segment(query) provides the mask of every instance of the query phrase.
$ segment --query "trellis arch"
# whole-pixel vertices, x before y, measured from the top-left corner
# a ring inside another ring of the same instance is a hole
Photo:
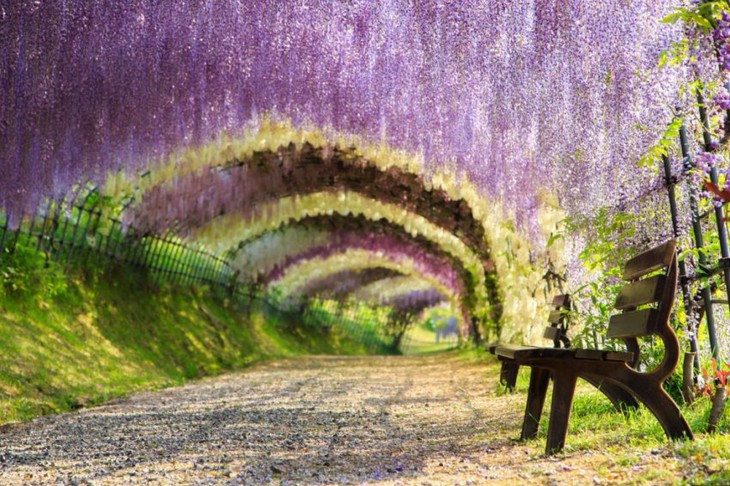
[[[250,278],[253,282],[269,280],[271,272],[282,271],[296,260],[321,255],[325,252],[350,247],[368,248],[374,251],[395,251],[405,252],[423,260],[430,260],[432,264],[438,263],[443,269],[442,273],[452,273],[451,280],[462,280],[464,292],[473,292],[474,278],[462,261],[445,251],[436,244],[422,235],[408,235],[402,227],[383,219],[376,221],[370,220],[361,215],[355,216],[351,215],[345,216],[336,213],[331,215],[309,216],[299,220],[290,220],[280,227],[251,239],[241,241],[236,249],[231,250],[231,265],[242,272],[242,278]]]
[[[362,269],[349,269],[334,273],[325,277],[311,279],[302,290],[302,295],[307,298],[315,297],[326,298],[332,298],[338,300],[345,300],[352,294],[362,288],[376,282],[396,276],[401,276],[404,274],[399,270],[395,270],[388,268],[375,266],[370,268]]]
[[[405,258],[395,261],[388,257],[365,250],[357,249],[350,249],[343,252],[302,260],[293,265],[286,273],[280,274],[279,278],[269,282],[267,287],[279,289],[284,296],[295,296],[303,294],[299,289],[304,289],[310,280],[324,278],[345,271],[373,268],[383,268],[403,273],[402,278],[413,278],[424,283],[424,289],[432,288],[445,297],[460,314],[463,326],[462,330],[466,335],[469,331],[464,325],[471,322],[470,316],[460,304],[458,290],[453,289],[436,277],[420,270],[418,264]],[[404,293],[400,289],[396,289],[396,293]]]
[[[465,305],[477,314],[478,320],[485,320],[484,312],[489,312],[493,322],[498,319],[500,302],[496,296],[496,286],[484,285],[494,283],[494,272],[485,272],[478,257],[458,238],[422,217],[397,206],[365,197],[361,194],[348,192],[322,192],[296,197],[287,197],[256,208],[225,215],[191,232],[190,236],[220,251],[235,248],[240,241],[250,241],[300,221],[321,221],[331,217],[340,222],[347,218],[364,219],[377,226],[382,224],[387,227],[398,228],[410,237],[426,241],[432,249],[438,248],[453,260],[459,261],[469,277],[469,294],[464,297],[470,301]]]
[[[464,199],[455,200],[444,190],[429,186],[421,176],[393,166],[383,170],[350,150],[330,146],[314,147],[306,141],[301,147],[292,143],[275,151],[255,152],[249,160],[231,160],[222,169],[198,171],[176,178],[174,185],[160,184],[143,193],[140,201],[126,213],[127,221],[141,231],[158,231],[178,222],[194,229],[221,215],[284,197],[319,192],[345,190],[359,193],[380,201],[397,205],[432,222],[457,236],[479,256],[488,272],[493,269],[484,228],[474,216],[470,204]],[[154,210],[163,207],[164,212]]]
[[[462,258],[473,275],[467,286],[471,293],[459,293],[474,316],[485,311],[478,308],[487,304],[493,323],[499,319],[499,301],[493,274],[494,268],[484,236],[484,229],[475,218],[468,203],[462,199],[454,201],[445,190],[427,187],[422,177],[395,166],[383,169],[358,156],[354,149],[344,150],[328,145],[317,148],[306,142],[299,149],[293,142],[275,151],[256,152],[246,161],[234,160],[215,170],[205,169],[178,174],[173,185],[162,183],[154,184],[141,194],[138,202],[125,213],[125,222],[143,232],[156,232],[174,223],[185,227],[194,238],[210,233],[211,227],[225,228],[229,234],[235,226],[241,231],[232,231],[243,241],[280,227],[273,225],[256,235],[256,219],[266,221],[276,219],[275,212],[288,197],[297,202],[337,191],[336,204],[327,204],[327,209],[317,214],[324,219],[339,211],[344,214],[358,213],[357,202],[368,208],[365,212],[375,224],[385,216],[386,221],[400,220],[402,226],[417,238],[423,233],[436,235],[431,251],[444,242]],[[202,240],[220,251],[230,251],[231,241],[214,230],[216,237]],[[155,213],[154,208],[165,208],[163,214]],[[397,218],[387,217],[387,213],[397,214]],[[173,201],[181,192],[183,198]],[[310,216],[305,209],[305,219]]]

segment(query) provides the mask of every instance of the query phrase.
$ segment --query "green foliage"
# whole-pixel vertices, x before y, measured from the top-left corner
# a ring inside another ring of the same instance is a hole
[[[635,216],[630,214],[616,211],[612,208],[602,207],[592,216],[579,216],[568,218],[564,221],[563,227],[564,233],[575,235],[580,234],[586,238],[586,245],[579,255],[579,259],[589,271],[603,273],[614,271],[625,261],[632,252],[631,245],[627,244],[636,233],[635,222]]]
[[[681,22],[689,26],[694,26],[701,29],[705,34],[717,27],[717,21],[722,17],[722,13],[730,11],[727,0],[708,0],[690,8],[682,7],[677,8],[662,20],[663,23],[674,24]]]
[[[670,151],[675,147],[684,118],[680,116],[675,118],[670,124],[662,135],[657,143],[650,147],[644,155],[640,158],[638,163],[639,167],[657,167],[656,162],[664,156],[668,155]],[[665,50],[662,54],[663,63],[667,61],[669,54]],[[685,52],[683,47],[682,52]],[[677,52],[675,55],[679,55]]]
[[[389,315],[387,309],[349,302],[338,302],[330,300],[313,299],[308,302],[303,315],[303,323],[311,328],[328,329],[337,336],[337,341],[347,341],[361,352],[366,352],[380,354],[392,354],[395,350],[391,347],[392,337],[387,334],[385,327]]]
[[[67,289],[66,275],[61,267],[55,262],[49,259],[48,255],[37,251],[28,241],[17,242],[12,253],[6,248],[0,258],[0,297],[4,294],[9,296],[32,293],[44,297],[55,297],[63,295]]]
[[[605,343],[603,339],[618,291],[621,286],[620,276],[622,265],[631,253],[630,247],[627,243],[635,233],[634,217],[625,213],[611,211],[611,208],[601,208],[593,217],[574,217],[565,220],[562,230],[567,234],[584,235],[585,245],[579,256],[580,261],[593,277],[581,287],[573,291],[574,310],[571,321],[577,324],[572,329],[577,332],[573,338],[575,346],[594,347],[612,347],[619,343]]]

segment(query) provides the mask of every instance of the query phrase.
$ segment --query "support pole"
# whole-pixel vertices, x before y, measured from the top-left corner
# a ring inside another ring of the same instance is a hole
[[[702,126],[704,150],[709,153],[713,152],[712,139],[709,126],[709,119],[703,94],[701,89],[697,89],[697,97],[701,122]],[[721,255],[724,259],[730,257],[730,251],[723,207],[717,205],[714,210],[719,241],[720,245]],[[726,291],[730,297],[730,268],[723,268],[723,275]],[[719,180],[717,168],[713,166],[710,172],[710,178],[712,183],[717,185]],[[712,357],[719,361],[719,347],[715,336],[715,344],[712,348]],[[713,337],[711,334],[711,342]]]
[[[707,259],[702,250],[704,247],[704,242],[698,208],[697,194],[695,188],[690,184],[688,185],[689,195],[689,201],[692,220],[692,224],[695,246],[699,250],[699,264],[701,268],[707,269]],[[705,286],[701,289],[701,293],[704,303],[705,311],[711,350],[714,357],[718,351],[717,335],[716,328],[711,300],[711,291],[709,286]],[[683,168],[686,173],[694,167],[689,151],[689,144],[685,125],[684,122],[680,128],[680,143],[683,160]]]
[[[4,215],[4,220],[3,224],[0,228],[1,230],[2,228],[2,233],[0,236],[0,261],[2,261],[5,247],[4,246],[6,237],[8,230],[8,219],[9,219],[7,214]]]
[[[680,260],[678,264],[680,277],[679,282],[682,294],[685,311],[687,318],[687,326],[689,333],[689,343],[691,352],[694,353],[693,365],[696,370],[699,370],[697,334],[697,324],[693,324],[689,318],[690,316],[695,315],[693,303],[689,286],[689,280],[687,276],[686,264],[684,260]],[[668,194],[672,224],[673,234],[675,238],[679,237],[678,213],[676,199],[675,189],[676,183],[671,173],[671,167],[669,157],[664,154],[663,163],[667,190]]]
[[[51,209],[51,202],[50,197],[47,203],[45,211],[43,215],[43,220],[40,232],[39,231],[38,240],[36,246],[36,252],[40,252],[41,248],[47,227],[48,215]]]

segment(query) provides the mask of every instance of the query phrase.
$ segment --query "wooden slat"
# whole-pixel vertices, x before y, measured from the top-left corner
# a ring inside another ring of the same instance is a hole
[[[621,310],[629,309],[650,303],[657,302],[661,299],[666,279],[665,275],[656,275],[656,276],[628,284],[622,288],[618,296],[615,304],[615,308]]]
[[[587,359],[609,361],[623,361],[630,362],[633,358],[633,353],[629,352],[603,350],[585,349],[575,349],[575,359]]]
[[[579,359],[586,359],[603,360],[605,352],[601,350],[589,349],[575,349],[575,357]]]
[[[552,324],[556,324],[562,321],[565,316],[565,311],[557,310],[555,311],[551,311],[548,317],[548,322]]]
[[[552,307],[557,308],[563,307],[567,307],[567,306],[569,302],[569,295],[567,294],[559,294],[554,297],[554,298],[552,302]]]
[[[548,347],[531,348],[530,350],[529,348],[514,351],[514,359],[518,360],[523,359],[527,360],[530,359],[569,359],[573,357],[575,350],[571,349]]]
[[[550,347],[538,347],[526,345],[521,345],[505,344],[497,346],[496,351],[497,356],[504,358],[515,359],[555,358],[568,358],[572,357],[574,353],[574,349],[566,349]]]
[[[632,352],[622,351],[607,351],[606,353],[605,360],[612,361],[620,361],[631,362],[635,356]]]
[[[606,334],[608,338],[623,338],[648,336],[654,333],[657,319],[657,309],[645,309],[643,310],[628,312],[612,316],[610,320],[608,330]]]
[[[520,345],[510,344],[502,344],[497,346],[494,353],[498,356],[514,359],[516,352],[531,349],[538,349],[533,346]]]
[[[559,328],[557,327],[550,326],[545,329],[543,337],[550,340],[554,340],[558,338],[561,332]]]
[[[633,280],[670,264],[676,248],[676,241],[672,239],[661,245],[651,249],[633,258],[626,263],[623,274],[623,280]]]

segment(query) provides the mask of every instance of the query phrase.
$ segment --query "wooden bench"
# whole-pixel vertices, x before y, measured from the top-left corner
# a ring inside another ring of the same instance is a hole
[[[559,294],[554,297],[551,306],[551,311],[548,318],[549,325],[545,328],[543,336],[546,339],[552,340],[555,348],[570,348],[570,341],[567,335],[569,321],[568,317],[571,310],[571,303],[569,294]],[[511,391],[515,388],[520,365],[514,360],[502,356],[501,360],[500,383]],[[492,354],[496,354],[496,348],[501,344],[497,343],[492,343],[487,346],[487,350]]]
[[[679,342],[669,323],[676,291],[677,273],[676,242],[671,240],[628,261],[623,272],[623,279],[628,282],[619,293],[614,307],[621,312],[610,318],[607,337],[624,341],[627,351],[555,348],[506,345],[498,345],[494,351],[500,358],[514,361],[517,365],[531,367],[530,382],[521,438],[528,439],[536,436],[548,385],[552,376],[554,384],[546,449],[547,454],[560,451],[564,446],[577,378],[584,379],[599,387],[608,396],[617,390],[644,404],[659,421],[668,437],[675,439],[693,437],[691,429],[676,404],[661,386],[676,368],[679,358]],[[654,369],[643,370],[638,366],[640,361],[638,338],[644,338],[657,335],[664,343],[664,358]],[[655,275],[661,268],[665,271]]]
[[[568,334],[569,316],[572,308],[569,294],[559,294],[554,297],[551,305],[552,309],[548,317],[549,325],[545,328],[543,338],[552,340],[554,349],[569,349],[571,344]],[[520,366],[520,362],[509,357],[508,350],[521,351],[530,348],[540,349],[539,347],[514,344],[504,344],[492,343],[486,348],[493,354],[497,354],[497,347],[501,347],[501,354],[497,355],[501,362],[500,381],[508,390],[514,390]],[[638,408],[639,404],[634,397],[623,389],[610,383],[604,382],[595,382],[589,377],[585,379],[600,390],[613,404],[618,410],[624,412],[630,409]]]

